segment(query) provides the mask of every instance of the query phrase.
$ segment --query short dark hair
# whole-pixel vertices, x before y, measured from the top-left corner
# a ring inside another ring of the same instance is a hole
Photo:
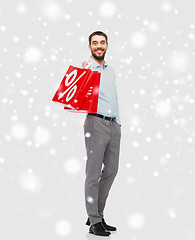
[[[104,32],[100,31],[97,31],[93,32],[91,35],[90,33],[89,40],[89,45],[91,45],[91,40],[94,35],[104,36],[106,40],[106,43],[108,43],[108,38],[106,34]]]

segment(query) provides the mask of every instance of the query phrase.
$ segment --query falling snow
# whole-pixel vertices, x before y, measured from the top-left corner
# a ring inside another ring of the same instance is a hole
[[[27,173],[20,174],[20,176],[18,178],[18,182],[21,187],[26,191],[31,194],[36,194],[40,192],[42,187],[42,184],[40,179],[33,173],[32,173],[31,169],[30,172],[28,169]]]
[[[41,59],[41,54],[42,56],[40,49],[36,47],[32,46],[30,48],[29,46],[25,53],[25,60],[29,63],[35,63],[35,64],[39,62]]]
[[[131,227],[132,228],[136,230],[143,228],[145,224],[145,219],[143,215],[139,213],[132,213],[129,217],[128,222]]]
[[[146,45],[147,41],[147,37],[145,33],[141,32],[135,32],[131,35],[130,40],[130,41],[133,47],[138,48],[142,48]]]
[[[70,175],[77,174],[80,170],[80,164],[79,160],[75,159],[69,159],[65,161],[64,165],[64,169],[67,174],[72,174]]]
[[[116,9],[116,5],[110,1],[106,1],[102,3],[101,3],[99,7],[99,11],[102,16],[106,18],[110,18],[113,17],[114,13],[115,15]]]
[[[55,1],[46,1],[40,5],[40,9],[43,16],[45,17],[49,20],[53,21],[57,21],[61,19],[62,17],[63,11],[60,5]]]
[[[71,231],[72,231],[72,227],[68,221],[66,220],[58,220],[55,225],[55,230],[57,235],[61,237],[68,237],[66,236],[70,235]]]
[[[64,110],[62,106],[51,101],[69,65],[78,66],[89,57],[88,37],[93,31],[102,30],[108,35],[108,50],[105,60],[116,70],[118,99],[122,133],[119,172],[108,199],[105,217],[109,224],[117,225],[118,231],[110,238],[137,240],[145,239],[156,240],[172,239],[183,240],[195,240],[195,219],[193,182],[194,184],[194,149],[195,135],[194,112],[195,95],[194,94],[195,22],[193,1],[186,2],[178,1],[113,1],[109,0],[99,2],[68,0],[61,1],[53,0],[31,1],[4,1],[0,8],[0,66],[1,88],[0,171],[1,203],[0,207],[1,239],[64,239],[91,239],[85,224],[87,217],[84,202],[84,192],[86,155],[85,140],[90,141],[93,132],[89,131],[84,134],[85,114],[72,113]],[[89,196],[86,201],[92,203],[96,200]],[[89,151],[93,155],[93,148]]]

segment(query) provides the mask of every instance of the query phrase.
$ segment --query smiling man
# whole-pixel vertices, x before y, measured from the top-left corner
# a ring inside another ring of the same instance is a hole
[[[88,216],[86,224],[90,226],[89,233],[102,236],[109,236],[111,231],[116,231],[116,227],[110,226],[105,222],[104,215],[104,210],[107,198],[112,184],[118,171],[120,146],[121,132],[121,127],[119,114],[118,101],[116,87],[116,78],[115,73],[112,67],[110,67],[104,59],[108,46],[108,38],[106,34],[100,31],[95,31],[89,37],[89,48],[91,52],[90,60],[82,62],[83,67],[86,68],[90,61],[90,66],[91,70],[98,71],[101,73],[98,103],[97,113],[87,113],[84,125],[85,143],[87,156],[86,169],[85,192],[85,203]]]
[[[100,35],[95,35],[90,38],[94,38],[92,39],[91,40],[91,44],[89,44],[89,48],[91,51],[91,53],[94,59],[99,61],[103,67],[104,67],[102,63],[103,63],[106,51],[107,51],[108,45],[106,35],[105,37]]]

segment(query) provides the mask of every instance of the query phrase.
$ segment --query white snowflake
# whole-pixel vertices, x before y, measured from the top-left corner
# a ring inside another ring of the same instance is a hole
[[[135,32],[131,35],[130,39],[130,43],[134,46],[133,47],[140,49],[138,48],[142,48],[146,46],[147,42],[147,37],[145,33],[141,32]]]
[[[142,229],[144,226],[146,221],[144,216],[143,215],[143,214],[136,212],[134,213],[133,213],[129,216],[128,221],[128,225],[129,223],[130,227],[136,230]]]
[[[78,173],[80,170],[81,165],[80,164],[79,160],[78,160],[74,158],[69,158],[71,159],[66,160],[64,164],[64,169],[66,173],[71,174],[71,175],[78,174]]]
[[[102,16],[106,18],[110,18],[111,17],[115,14],[116,10],[116,6],[113,2],[107,1],[102,3],[101,3],[99,7],[99,11]]]
[[[70,222],[64,219],[59,219],[61,220],[58,220],[55,224],[54,228],[57,235],[61,237],[67,237],[72,231],[72,226]]]
[[[25,52],[25,56],[24,57],[27,63],[37,63],[41,60],[42,56],[41,50],[38,47],[34,46],[30,46],[32,47],[28,47]]]
[[[13,125],[12,124],[11,131],[11,135],[12,135],[14,139],[19,140],[24,139],[27,135],[28,131],[26,125],[22,123],[17,123]]]

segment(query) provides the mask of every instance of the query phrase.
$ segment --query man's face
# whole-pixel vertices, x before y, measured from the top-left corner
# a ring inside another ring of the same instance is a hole
[[[94,35],[91,39],[91,44],[89,46],[90,51],[91,49],[91,53],[94,58],[98,60],[104,60],[104,57],[108,47],[108,43],[107,45],[106,40],[104,36]]]

